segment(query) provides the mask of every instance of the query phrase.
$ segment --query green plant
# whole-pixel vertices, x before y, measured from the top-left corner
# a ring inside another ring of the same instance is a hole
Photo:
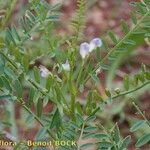
[[[96,149],[109,149],[120,150],[127,149],[131,140],[131,136],[122,137],[117,124],[112,123],[108,128],[103,125],[98,118],[108,106],[113,104],[115,100],[129,95],[145,87],[149,87],[150,81],[150,73],[142,63],[141,71],[132,77],[125,75],[120,89],[105,89],[104,95],[100,94],[97,87],[100,82],[98,75],[100,71],[108,71],[108,84],[111,84],[112,77],[116,74],[114,72],[119,65],[123,58],[129,55],[131,49],[135,49],[139,45],[143,44],[145,38],[149,38],[150,24],[149,18],[150,14],[149,7],[150,1],[146,0],[132,3],[139,15],[137,19],[134,10],[131,14],[131,19],[133,23],[131,30],[123,20],[122,25],[124,35],[120,40],[111,32],[108,34],[114,44],[113,48],[108,48],[106,41],[98,38],[93,39],[89,44],[85,42],[78,46],[83,37],[81,33],[85,25],[85,18],[83,17],[86,10],[86,0],[78,0],[78,5],[77,12],[71,24],[74,32],[71,37],[59,37],[54,31],[61,14],[57,9],[62,6],[59,3],[53,6],[45,1],[39,0],[29,0],[29,8],[25,11],[25,15],[19,21],[21,25],[19,29],[12,25],[9,28],[7,25],[16,1],[9,2],[10,8],[6,13],[6,18],[2,17],[0,29],[1,29],[0,40],[0,100],[5,100],[5,111],[10,113],[7,121],[0,121],[1,137],[5,136],[4,128],[8,126],[11,130],[10,134],[15,138],[10,139],[18,142],[13,149],[28,149],[27,144],[22,144],[19,140],[14,112],[14,108],[16,103],[24,110],[24,123],[30,125],[35,119],[41,126],[35,137],[35,141],[43,141],[54,140],[65,141],[69,140],[76,141],[76,144],[72,146],[57,146],[54,142],[51,146],[55,149],[65,150],[84,149],[91,147],[96,147]],[[145,123],[150,124],[138,107],[137,107],[145,121],[139,122],[130,129],[134,131]],[[136,146],[139,147],[150,141],[150,137],[147,133],[143,139],[139,139]],[[106,55],[102,58],[98,55],[94,61],[91,56],[93,54],[99,54],[102,50],[106,50]],[[50,104],[54,107],[52,112],[44,112],[44,107]],[[85,91],[88,93],[84,100],[80,100],[80,96]],[[86,87],[89,80],[92,84],[89,89]],[[31,109],[34,105],[36,112]],[[83,144],[88,138],[88,142]],[[27,96],[23,95],[27,92]],[[33,149],[38,149],[38,146]],[[38,63],[40,60],[40,66]]]

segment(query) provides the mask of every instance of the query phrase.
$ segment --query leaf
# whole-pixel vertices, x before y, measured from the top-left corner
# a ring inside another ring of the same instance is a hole
[[[0,95],[0,100],[9,99],[11,99],[11,96],[9,95]]]
[[[23,58],[22,59],[23,65],[26,72],[28,71],[29,65],[29,56],[24,54]]]
[[[84,91],[84,85],[82,84],[80,84],[79,89],[81,93]]]
[[[88,123],[89,122],[93,122],[96,118],[96,116],[94,114],[93,116],[89,116],[85,121]]]
[[[6,32],[6,42],[8,42],[9,46],[12,42],[15,46],[16,44],[15,39],[14,39],[10,29],[8,28]]]
[[[54,5],[50,6],[50,10],[53,11],[51,10],[56,10],[61,9],[59,8],[63,5],[61,3],[57,3]]]
[[[53,82],[52,78],[50,77],[52,76],[48,76],[46,82],[46,89],[49,91],[51,89]]]
[[[125,34],[127,34],[129,32],[129,28],[127,24],[123,19],[121,25],[122,23],[122,29]]]
[[[123,42],[124,44],[133,45],[133,46],[136,45],[136,42],[132,40],[128,39],[129,40],[126,40]]]
[[[110,49],[109,48],[107,42],[104,40],[102,40],[102,44],[103,42],[102,47],[106,50]]]
[[[130,129],[131,132],[135,132],[136,131],[145,125],[146,121],[144,120],[140,120],[136,122]]]
[[[143,1],[147,4],[150,4],[150,0],[145,0]]]
[[[52,119],[51,123],[50,128],[55,128],[53,127],[57,128],[60,128],[61,122],[61,117],[58,109],[56,109],[56,110],[52,118]]]
[[[147,31],[143,29],[137,29],[133,31],[135,32],[131,33],[135,35],[141,34],[143,34],[147,33]]]
[[[77,125],[80,126],[84,123],[83,116],[78,113],[76,113],[76,115]]]
[[[150,133],[148,133],[139,138],[135,146],[138,147],[140,147],[144,145],[150,141]]]
[[[102,96],[96,91],[98,90],[94,90],[93,93],[93,94],[95,101],[97,101],[100,102],[98,101],[102,102],[103,100]]]
[[[111,56],[111,54],[108,58],[108,60],[113,61],[117,60],[116,59],[116,57],[115,56]]]
[[[128,92],[129,88],[129,79],[128,75],[125,75],[123,81],[124,86],[125,90],[127,90]]]
[[[7,69],[5,66],[4,70],[5,74],[10,77],[10,78],[14,80],[18,78],[17,77],[13,70],[11,70],[11,69],[7,67]]]
[[[3,81],[0,76],[0,86],[2,89],[3,85]]]
[[[15,27],[12,27],[10,30],[10,31],[15,39],[18,41],[21,41],[20,37],[18,33],[19,32],[17,32]]]
[[[98,84],[100,81],[97,75],[96,74],[92,74],[91,76],[94,81]]]
[[[113,32],[108,32],[109,37],[110,37],[114,44],[117,44],[118,42],[117,38],[116,37]]]
[[[99,133],[95,135],[95,138],[100,139],[106,139],[110,137],[106,134],[104,133],[103,133]]]
[[[31,114],[29,114],[25,121],[25,123],[30,124],[34,121],[34,116]]]
[[[87,144],[82,144],[84,145],[80,146],[80,149],[86,150],[88,147],[88,149],[95,144],[91,143],[85,143]]]
[[[118,150],[122,150],[127,149],[128,146],[131,141],[131,136],[127,136],[122,142],[122,143]]]
[[[93,138],[95,137],[95,133],[89,133],[82,136],[82,138],[83,140]]]
[[[92,111],[92,105],[91,105],[93,98],[93,92],[91,91],[90,90],[87,96],[86,109],[86,113],[89,115]]]
[[[131,11],[130,16],[131,18],[133,23],[136,25],[137,23],[137,19],[134,13],[132,12]]]
[[[31,87],[29,93],[28,103],[28,107],[32,108],[31,107],[34,99],[35,92],[35,89]]]
[[[17,78],[13,83],[13,87],[17,96],[19,97],[17,98],[22,98],[23,96],[23,91],[22,86],[19,80]]]
[[[104,70],[109,70],[110,66],[105,64],[101,64],[100,67],[101,68]]]
[[[40,117],[41,117],[43,108],[43,101],[40,99],[39,98],[37,105],[37,116]]]
[[[2,76],[0,77],[3,83],[3,86],[11,92],[12,90],[12,88],[9,81],[5,76]]]
[[[91,143],[86,143],[87,144],[83,144],[81,147],[80,145],[80,149],[85,149],[86,150],[88,147],[88,149],[95,144]]]
[[[146,7],[145,7],[144,3],[136,3],[137,8],[138,8],[140,13],[143,15],[145,15],[147,11]]]
[[[118,125],[116,125],[116,128],[115,126],[113,137],[116,143],[118,143],[119,142],[121,138],[120,137],[120,133]]]
[[[35,139],[38,141],[43,139],[44,137],[45,139],[45,135],[47,131],[47,129],[43,127],[43,128],[40,129],[36,135]]]
[[[77,112],[82,115],[83,114],[81,106],[82,105],[78,102],[76,102],[75,107],[76,105]]]
[[[98,107],[94,109],[90,115],[93,116],[94,115],[99,111],[100,107]]]
[[[34,77],[37,82],[40,82],[40,73],[38,68],[36,67],[35,66],[33,70],[34,72]]]
[[[28,10],[26,10],[26,12],[25,16],[29,19],[31,23],[33,23],[37,20],[36,19],[32,12]]]
[[[97,128],[95,127],[90,126],[85,128],[84,127],[84,132],[88,132],[89,133],[97,130]]]
[[[109,90],[107,89],[105,89],[105,94],[109,97],[111,97],[111,94]]]
[[[108,142],[104,142],[106,141],[102,142],[99,142],[95,144],[100,148],[107,148],[107,149],[112,147],[114,145],[112,143]]]

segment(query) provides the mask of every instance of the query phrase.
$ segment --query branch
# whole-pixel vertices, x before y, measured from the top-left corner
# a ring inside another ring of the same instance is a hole
[[[144,120],[146,120],[147,125],[150,127],[150,123],[143,112],[142,112],[138,106],[133,102],[134,107],[137,109],[138,113],[142,116]]]
[[[80,143],[82,138],[85,125],[85,123],[83,123],[81,130],[81,131],[78,141],[77,150],[80,150],[80,146],[79,141]]]
[[[134,89],[124,92],[112,97],[112,99],[115,99],[122,96],[132,93],[140,89],[149,84],[150,84],[150,81],[148,81],[139,86]]]

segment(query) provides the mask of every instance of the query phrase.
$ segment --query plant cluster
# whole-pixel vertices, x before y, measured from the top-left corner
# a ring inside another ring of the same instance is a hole
[[[147,90],[150,84],[150,73],[144,64],[141,65],[141,70],[136,74],[131,77],[126,74],[123,79],[121,87],[113,89],[113,81],[116,71],[126,58],[128,58],[132,51],[139,46],[144,44],[146,40],[149,40],[150,34],[150,9],[149,11],[150,0],[144,0],[130,3],[135,9],[130,13],[132,25],[130,28],[124,20],[121,24],[124,35],[120,38],[116,36],[113,32],[109,32],[108,35],[112,42],[113,46],[109,47],[106,40],[98,37],[94,38],[90,43],[83,42],[83,36],[82,32],[85,26],[85,18],[83,17],[86,11],[86,0],[77,0],[77,8],[75,17],[71,20],[71,26],[74,32],[71,36],[62,37],[56,34],[54,30],[61,14],[59,11],[61,4],[51,5],[44,0],[29,0],[27,8],[24,15],[19,20],[19,29],[14,25],[9,25],[9,21],[17,0],[12,0],[7,4],[8,10],[1,8],[0,13],[0,79],[0,101],[4,101],[4,105],[3,109],[6,115],[0,122],[0,137],[3,138],[6,136],[5,128],[10,128],[11,140],[19,141],[18,133],[15,119],[14,110],[16,103],[23,109],[23,121],[29,129],[35,121],[39,123],[40,127],[35,137],[35,141],[64,140],[72,140],[76,141],[76,146],[62,146],[56,147],[53,145],[53,149],[66,150],[82,150],[93,147],[98,150],[122,150],[127,149],[132,140],[130,135],[122,137],[117,122],[104,125],[100,118],[107,120],[107,117],[105,113],[109,106],[114,106],[116,113],[120,113],[127,100],[132,100],[128,97],[133,94],[142,89]],[[130,131],[135,133],[144,128],[145,130],[139,138],[139,135],[135,145],[138,149],[150,141],[150,122],[146,117],[134,100],[133,105],[142,118],[134,121],[131,126]],[[101,81],[98,75],[103,71],[107,72],[107,84],[103,94],[99,93],[98,86]],[[23,145],[19,142],[13,149],[28,149],[27,145]],[[52,112],[44,112],[44,107],[50,104],[54,107]],[[45,147],[34,147],[35,150],[48,149]],[[82,100],[80,95],[86,92],[86,96]],[[105,56],[101,57],[100,53],[105,53]],[[108,120],[113,114],[109,113]],[[37,111],[33,111],[33,106]],[[0,3],[6,3],[1,0]]]

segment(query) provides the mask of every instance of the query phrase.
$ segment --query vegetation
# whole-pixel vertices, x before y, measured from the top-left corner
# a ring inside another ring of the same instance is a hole
[[[5,114],[1,116],[0,125],[0,136],[2,140],[6,137],[7,129],[9,129],[12,141],[17,141],[17,145],[13,149],[28,149],[27,145],[20,144],[19,131],[17,125],[17,121],[15,117],[15,109],[21,106],[22,114],[21,119],[27,129],[34,127],[39,124],[38,130],[33,140],[38,141],[61,140],[65,141],[69,140],[76,141],[76,145],[70,146],[60,146],[52,145],[53,149],[68,150],[83,150],[88,148],[100,150],[122,150],[127,149],[132,140],[131,135],[123,136],[121,133],[117,122],[113,122],[112,118],[114,114],[123,115],[122,110],[127,102],[134,107],[140,116],[139,119],[130,120],[130,132],[135,134],[137,141],[134,147],[139,148],[150,142],[150,123],[145,114],[138,105],[137,96],[147,91],[150,86],[150,73],[145,64],[141,64],[141,70],[133,76],[126,74],[123,78],[121,86],[117,88],[114,85],[114,78],[119,67],[131,54],[137,47],[145,44],[145,41],[149,40],[150,34],[150,11],[149,9],[150,1],[146,0],[130,3],[134,8],[130,14],[132,25],[130,26],[123,20],[121,25],[123,36],[120,38],[112,32],[107,32],[113,46],[105,39],[95,37],[90,43],[84,41],[84,36],[83,29],[86,28],[84,15],[87,9],[88,3],[86,0],[77,0],[76,16],[71,20],[71,28],[73,32],[71,36],[67,34],[63,37],[55,33],[61,14],[59,10],[61,4],[52,5],[43,0],[29,0],[25,13],[19,20],[19,27],[12,23],[10,24],[10,19],[14,8],[16,4],[16,0],[9,1],[0,1],[1,4],[0,17],[0,102],[4,102],[1,108]],[[107,82],[105,86],[104,93],[99,92],[98,87],[101,82],[99,75],[100,72],[107,72],[106,78]],[[53,107],[51,111],[47,112],[44,108],[50,105]],[[33,149],[48,149],[45,147],[33,147]],[[7,5],[7,9],[3,9],[5,5]],[[80,96],[86,93],[86,96]]]

